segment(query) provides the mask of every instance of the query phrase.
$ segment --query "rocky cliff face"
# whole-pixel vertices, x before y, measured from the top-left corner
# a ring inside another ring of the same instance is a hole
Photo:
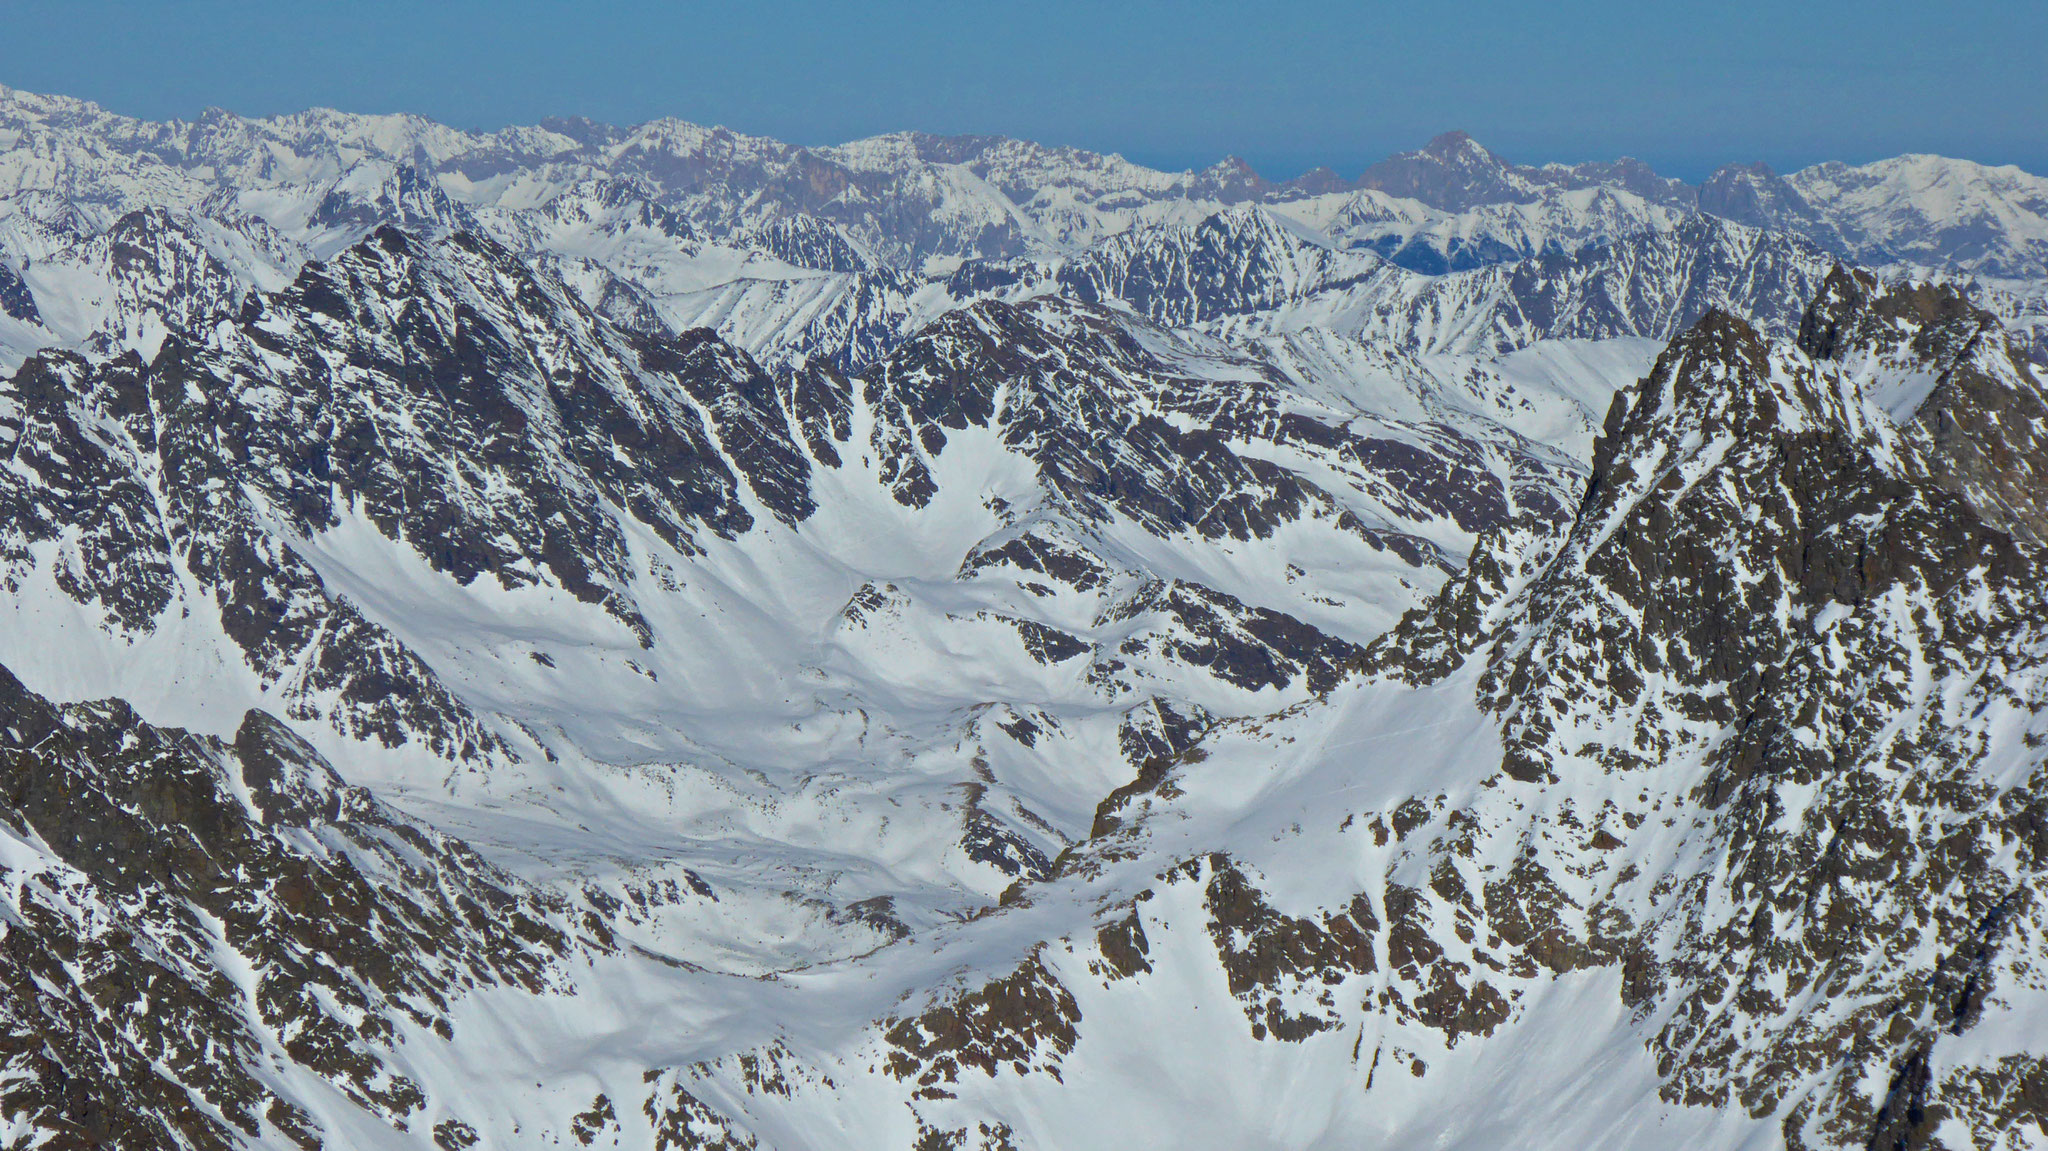
[[[1931,464],[1942,485],[1962,496],[1982,518],[2026,543],[2039,546],[2048,527],[2041,503],[2044,430],[2048,430],[2048,397],[2044,397],[2038,365],[1994,318],[1952,289],[1926,284],[1884,288],[1867,274],[1835,269],[1801,327],[1800,345],[1814,355],[1842,362],[1870,381],[1876,402],[1932,439]]]
[[[278,718],[252,710],[229,741],[151,726],[118,701],[58,707],[8,676],[0,684],[7,734],[0,751],[0,838],[7,846],[6,932],[0,938],[5,1074],[0,1086],[10,1140],[25,1146],[239,1147],[253,1144],[310,1147],[341,1140],[362,1121],[403,1129],[427,1102],[399,1052],[409,1038],[450,1040],[450,1004],[478,986],[511,985],[539,994],[561,985],[555,966],[572,949],[610,945],[603,922],[520,886],[459,843],[402,817],[341,778]]]
[[[798,532],[834,507],[822,474],[865,472],[906,515],[945,507],[963,441],[988,442],[1029,470],[1041,504],[1010,502],[958,578],[1099,603],[1097,622],[1160,620],[1115,648],[1035,612],[1004,621],[1040,667],[1087,655],[1082,682],[1148,709],[1119,712],[1116,758],[1132,773],[1070,831],[1025,777],[1091,729],[1075,712],[1006,705],[978,740],[957,850],[1012,885],[996,909],[944,928],[891,901],[850,901],[831,915],[903,941],[849,962],[911,998],[895,1008],[807,976],[756,1008],[748,1042],[673,1062],[647,1051],[598,1059],[596,1100],[552,1091],[501,1116],[463,1075],[465,1002],[662,986],[655,947],[680,938],[654,924],[694,901],[757,899],[730,878],[673,893],[517,879],[347,783],[282,720],[254,712],[223,737],[166,731],[121,704],[61,705],[9,688],[13,1100],[20,1132],[196,1148],[381,1130],[452,1145],[580,1133],[660,1146],[802,1146],[814,1125],[901,1102],[857,1140],[994,1147],[1066,1143],[1160,1124],[1242,1064],[1326,1085],[1321,1132],[1481,1139],[1460,1099],[1476,1076],[1498,1084],[1492,1121],[1561,1141],[1678,1131],[1708,1142],[1768,1128],[1789,1146],[2021,1145],[2039,1115],[2037,914],[2039,579],[2027,508],[1966,478],[1990,453],[2032,467],[2037,449],[2000,431],[2039,389],[1992,322],[1957,296],[1835,274],[1803,319],[1798,346],[1713,310],[1673,340],[1642,384],[1618,396],[1572,503],[1549,480],[1474,503],[1492,463],[1434,477],[1413,446],[1320,426],[1211,366],[1198,371],[1168,333],[1083,304],[981,305],[950,317],[859,378],[761,376],[709,335],[667,341],[620,333],[486,242],[384,233],[255,304],[203,346],[171,343],[152,361],[40,359],[16,377],[17,523],[75,523],[62,540],[21,539],[17,585],[70,558],[56,586],[134,633],[161,626],[190,586],[265,585],[247,609],[215,591],[224,622],[304,578],[314,632],[341,637],[321,533],[358,514],[454,582],[555,588],[644,637],[652,669],[667,638],[638,559],[577,508],[618,507],[683,565],[779,523]],[[1437,596],[1368,648],[1200,583],[1121,571],[1137,538],[1265,545],[1314,523],[1455,574]],[[411,739],[461,729],[508,766],[537,751],[394,638],[379,703],[444,697],[446,717],[392,713]],[[1620,1074],[1573,1079],[1512,1053],[1589,1012]],[[1168,691],[1180,666],[1242,689],[1318,692],[1271,718],[1234,717]],[[1365,526],[1365,498],[1418,524],[1449,519],[1482,540],[1465,566]],[[917,617],[924,592],[872,583],[841,614],[859,632]],[[1210,1060],[1127,1086],[1113,1066],[1211,1028]],[[1276,1136],[1270,1108],[1212,1093],[1201,1113],[1229,1139]],[[678,443],[656,478],[600,457],[637,425]],[[280,619],[244,657],[295,663]],[[1101,1128],[1100,1092],[1139,1093],[1144,1105]],[[806,1031],[805,1010],[874,1020],[844,1033]],[[284,433],[329,422],[324,466]],[[512,1007],[535,1037],[578,1027]],[[344,672],[378,664],[338,646]]]
[[[749,611],[724,641],[782,662],[760,613],[810,611],[755,577],[702,601],[687,594],[749,548],[765,563],[826,565],[828,587],[870,540],[838,541],[820,516],[902,518],[894,564],[938,531],[940,570],[866,581],[828,615],[831,654],[785,673],[855,693],[851,703],[796,709],[797,727],[889,707],[888,739],[944,782],[904,794],[889,763],[827,805],[859,824],[874,801],[941,842],[953,878],[925,884],[922,909],[848,891],[795,858],[720,876],[724,899],[798,906],[828,939],[898,939],[943,907],[1053,873],[1050,858],[1090,829],[1100,797],[1149,761],[1178,754],[1213,717],[1329,691],[1363,650],[1333,586],[1286,556],[1379,556],[1365,595],[1435,584],[1474,535],[1507,518],[1561,516],[1579,470],[1568,456],[1467,418],[1396,421],[1306,402],[1295,378],[1114,311],[1080,303],[985,304],[951,315],[854,380],[821,369],[772,379],[709,331],[662,338],[618,329],[500,245],[465,233],[435,241],[386,228],[272,294],[252,296],[143,354],[34,356],[7,382],[6,580],[19,636],[7,653],[50,689],[82,699],[132,693],[148,714],[120,701],[58,705],[17,684],[14,876],[86,873],[60,890],[22,886],[8,938],[22,964],[14,1038],[21,1133],[172,1147],[345,1140],[364,1124],[460,1143],[481,1109],[456,1079],[412,1066],[401,1045],[455,1043],[445,1009],[485,985],[571,994],[579,965],[614,963],[617,930],[643,930],[635,956],[703,931],[662,924],[722,899],[692,868],[677,878],[517,881],[340,778],[299,731],[345,758],[390,755],[509,801],[557,763],[606,776],[616,714],[675,740],[704,740],[671,690],[732,667],[731,648],[698,652],[678,610]],[[945,644],[997,642],[981,670],[1013,698],[992,705],[974,683],[930,732],[910,718],[959,692],[920,669],[928,631]],[[628,693],[573,726],[492,682],[514,657],[546,682],[566,667],[595,682],[552,687],[565,709],[623,686]],[[110,989],[73,988],[34,957],[91,946]],[[166,1030],[124,1027],[122,994],[162,995]],[[42,644],[74,627],[74,663],[49,662]],[[345,985],[323,993],[307,965],[340,966]],[[1239,576],[1190,564],[1242,549]],[[828,852],[880,852],[899,849],[859,834]],[[350,867],[370,868],[391,891],[369,896]],[[189,715],[200,731],[169,730],[148,715]]]
[[[1485,909],[1565,961],[1618,963],[1624,1000],[1646,1028],[1667,1099],[1778,1117],[1788,1146],[2019,1145],[2035,1125],[2040,1069],[2021,1037],[2038,997],[2036,938],[2008,918],[2038,884],[2033,828],[2040,742],[1996,718],[2029,716],[2040,649],[2037,556],[1954,491],[1948,449],[1882,418],[1852,376],[1762,340],[1747,326],[1715,314],[1674,343],[1640,392],[1615,406],[1575,529],[1531,579],[1512,569],[1448,596],[1381,644],[1374,658],[1425,682],[1481,656],[1480,705],[1501,718],[1506,785],[1608,791],[1596,821],[1537,833]],[[1559,899],[1558,878],[1590,849],[1607,855],[1596,899]],[[1943,339],[1940,309],[1922,306],[1903,328],[1929,344]],[[1689,862],[1660,868],[1638,853],[1647,840]],[[1587,916],[1575,931],[1556,913]]]

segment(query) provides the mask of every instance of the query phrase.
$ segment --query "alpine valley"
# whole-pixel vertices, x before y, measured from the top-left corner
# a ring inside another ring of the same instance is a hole
[[[1237,159],[1184,174],[1003,138],[902,134],[813,149],[670,120],[623,128],[576,119],[474,135],[414,117],[333,113],[144,123],[81,101],[0,88],[0,1143],[10,1148],[1048,1151],[1099,1148],[2015,1148],[2048,1146],[2048,178],[1929,155],[1787,173],[1736,163],[1691,186],[1634,161],[1518,166],[1456,132],[1365,170],[1271,182]]]

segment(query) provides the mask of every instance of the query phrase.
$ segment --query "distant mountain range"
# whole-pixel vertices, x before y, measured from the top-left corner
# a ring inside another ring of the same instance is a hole
[[[1801,236],[1832,254],[1867,266],[1914,265],[2015,281],[2048,278],[2048,179],[2011,168],[1918,154],[1855,167],[1831,162],[1781,176],[1762,163],[1724,165],[1698,187],[1659,175],[1638,160],[1533,166],[1508,163],[1462,132],[1447,133],[1347,180],[1325,168],[1276,184],[1233,157],[1199,172],[1163,173],[1108,155],[996,137],[903,133],[811,149],[669,119],[623,128],[576,119],[470,134],[412,116],[361,116],[323,110],[255,120],[212,109],[195,121],[147,122],[108,113],[91,103],[0,88],[0,194],[45,189],[114,214],[145,205],[257,214],[318,252],[326,235],[375,202],[436,219],[478,209],[530,208],[585,180],[625,181],[718,241],[793,216],[814,215],[846,230],[877,256],[900,267],[963,258],[1065,254],[1112,233],[1243,203],[1268,204],[1348,248],[1369,247],[1419,271],[1445,271],[1671,227],[1693,212]],[[414,189],[397,170],[408,167],[432,178]]]
[[[1768,269],[1737,290],[1763,297],[1789,273],[1774,322],[1785,323],[1833,259],[1896,274],[1965,277],[1983,302],[2024,332],[2048,322],[2048,179],[1925,155],[1854,168],[1830,163],[1780,178],[1761,166],[1728,166],[1695,189],[1634,163],[1516,166],[1456,132],[1374,166],[1350,183],[1323,172],[1275,185],[1233,160],[1197,173],[1161,173],[1109,156],[998,138],[896,135],[814,150],[664,119],[628,129],[575,120],[473,135],[417,118],[317,112],[260,120],[213,111],[192,122],[150,123],[112,115],[86,102],[0,89],[0,363],[50,343],[147,339],[153,298],[173,317],[287,283],[306,260],[325,257],[385,223],[434,235],[477,230],[545,261],[612,320],[649,330],[710,326],[771,362],[819,357],[857,369],[946,309],[976,298],[1054,292],[1123,299],[1162,322],[1203,324],[1279,307],[1283,326],[1310,316],[1386,335],[1407,308],[1437,309],[1427,329],[1400,333],[1419,348],[1505,348],[1548,334],[1666,336],[1699,312],[1649,299],[1684,289],[1640,284],[1607,295],[1601,319],[1560,300],[1473,303],[1531,291],[1569,265],[1578,279],[1658,234],[1686,249],[1752,245],[1742,227],[1769,234]],[[190,233],[189,258],[140,268],[111,258],[115,223],[137,210],[170,213],[171,229]],[[1417,279],[1449,272],[1473,273],[1465,281]],[[1483,269],[1521,265],[1504,279]]]

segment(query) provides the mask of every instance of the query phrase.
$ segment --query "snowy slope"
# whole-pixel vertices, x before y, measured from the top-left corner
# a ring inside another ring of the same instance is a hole
[[[1928,441],[1895,424],[1841,371],[1716,313],[1674,342],[1645,386],[1610,418],[1589,496],[1569,533],[1503,531],[1447,595],[1374,647],[1370,673],[1316,705],[1220,727],[1106,804],[1093,839],[1044,884],[988,919],[931,938],[929,962],[995,972],[913,1000],[864,1036],[820,1043],[792,1020],[752,1056],[677,1068],[670,1115],[713,1101],[745,1131],[732,1145],[806,1146],[851,1114],[877,1146],[934,1138],[959,1146],[1118,1146],[1168,1137],[1201,1146],[1348,1144],[1709,1146],[2032,1145],[2042,1082],[2038,837],[2042,632],[2035,563],[1929,480]],[[1857,564],[1879,540],[1886,559]]]

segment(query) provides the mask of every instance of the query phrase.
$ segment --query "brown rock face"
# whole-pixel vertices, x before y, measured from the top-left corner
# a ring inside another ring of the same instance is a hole
[[[341,781],[322,759],[272,717],[251,712],[233,744],[150,726],[119,702],[55,707],[0,670],[0,819],[10,833],[46,844],[56,862],[8,889],[0,916],[0,1104],[8,1115],[86,1146],[230,1148],[271,1129],[306,1148],[322,1144],[314,1120],[268,1085],[265,1037],[363,1109],[399,1126],[428,1102],[421,1088],[386,1062],[403,1023],[448,1034],[447,1003],[464,988],[501,982],[538,989],[571,942],[561,908],[527,895],[460,844],[410,823]],[[458,1123],[434,1134],[446,1146],[466,1146]],[[238,965],[256,974],[238,983]]]
[[[1211,918],[1208,930],[1227,973],[1230,992],[1241,1001],[1255,1037],[1298,1042],[1335,1024],[1334,1001],[1327,990],[1350,975],[1372,972],[1377,964],[1371,940],[1380,925],[1367,898],[1359,896],[1348,910],[1315,919],[1282,915],[1267,905],[1254,883],[1224,855],[1208,859],[1209,878],[1204,894]],[[1307,987],[1312,1003],[1289,1010],[1279,993],[1300,991]]]
[[[1863,368],[1872,375],[1922,375],[1933,384],[1905,417],[1932,440],[1925,459],[1938,485],[1963,497],[1986,522],[2034,548],[2048,541],[2048,389],[2022,343],[2009,337],[1996,318],[1947,285],[1917,284],[1884,287],[1867,273],[1836,267],[1801,323],[1800,346],[1811,355]]]
[[[891,1050],[884,1069],[898,1080],[916,1080],[918,1097],[943,1098],[950,1094],[941,1084],[956,1082],[962,1069],[971,1068],[991,1077],[1006,1066],[1022,1074],[1036,1069],[1057,1077],[1060,1059],[1073,1049],[1081,1016],[1074,998],[1035,954],[1009,975],[936,1005],[918,1016],[897,1022],[885,1032]]]

